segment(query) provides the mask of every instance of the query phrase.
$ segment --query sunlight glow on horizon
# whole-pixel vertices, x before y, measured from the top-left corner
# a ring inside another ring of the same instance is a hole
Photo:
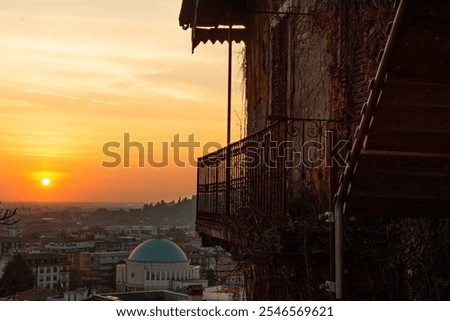
[[[107,169],[100,166],[105,157],[102,153],[102,146],[109,141],[122,141],[124,132],[130,133],[134,140],[144,143],[151,141],[159,148],[164,141],[170,142],[177,132],[184,138],[193,133],[203,144],[210,140],[224,144],[226,125],[226,102],[227,46],[203,44],[197,49],[195,56],[191,54],[190,31],[184,31],[177,23],[182,0],[137,1],[113,0],[106,3],[98,0],[54,1],[50,0],[30,1],[11,0],[0,3],[0,45],[3,49],[0,64],[0,111],[2,115],[0,164],[5,172],[0,183],[0,201],[125,201],[136,202],[178,198],[194,195],[196,187],[196,168],[177,168],[172,164],[166,168],[122,168]],[[242,110],[241,77],[238,73],[239,61],[235,58],[233,109],[238,115]],[[233,119],[233,140],[239,139],[238,119]],[[43,188],[43,178],[49,178],[51,188]],[[201,149],[195,155],[201,157]]]

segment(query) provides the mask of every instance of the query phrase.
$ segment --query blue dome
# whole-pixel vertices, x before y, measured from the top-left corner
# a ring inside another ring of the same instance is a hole
[[[178,245],[169,240],[163,239],[152,239],[144,242],[139,245],[133,250],[127,260],[133,261],[142,262],[184,262],[188,260],[185,254]]]

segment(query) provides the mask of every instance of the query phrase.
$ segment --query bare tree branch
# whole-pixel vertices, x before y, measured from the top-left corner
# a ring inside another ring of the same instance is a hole
[[[19,222],[21,220],[13,217],[17,214],[17,208],[13,209],[15,210],[7,209],[0,209],[0,225],[13,225]],[[0,203],[1,205],[1,201]]]

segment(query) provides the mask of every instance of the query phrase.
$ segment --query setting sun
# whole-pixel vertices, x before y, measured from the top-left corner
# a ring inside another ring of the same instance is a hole
[[[197,49],[198,55],[192,55],[190,33],[180,28],[178,19],[182,0],[152,1],[134,1],[132,6],[126,1],[88,1],[31,1],[12,0],[0,2],[0,45],[2,52],[0,63],[0,112],[2,116],[0,165],[3,170],[0,185],[0,201],[51,202],[148,202],[167,201],[194,194],[196,190],[196,166],[179,167],[172,162],[163,168],[147,165],[143,168],[137,166],[138,150],[133,147],[130,155],[132,168],[107,168],[100,165],[110,159],[103,154],[102,146],[107,142],[123,142],[124,134],[129,133],[132,140],[147,146],[150,141],[155,147],[154,159],[161,159],[161,147],[178,133],[183,142],[193,133],[202,146],[207,142],[213,141],[223,145],[226,137],[225,117],[227,78],[227,52],[224,46],[214,46],[210,43]],[[233,109],[239,112],[242,106],[240,59],[233,59]],[[234,126],[233,140],[240,139],[239,126]],[[199,123],[199,118],[207,116],[209,121]],[[200,147],[193,158],[200,157],[202,152]],[[240,52],[240,45],[234,44],[234,51]]]
[[[49,186],[51,184],[51,180],[48,178],[43,178],[41,182],[41,184],[45,186]]]

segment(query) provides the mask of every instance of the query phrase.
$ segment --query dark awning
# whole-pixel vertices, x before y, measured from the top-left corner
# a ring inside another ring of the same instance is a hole
[[[201,42],[206,42],[210,40],[214,43],[218,41],[222,43],[229,38],[228,32],[229,26],[241,26],[241,28],[233,28],[231,35],[233,41],[239,42],[244,41],[245,33],[245,27],[248,23],[249,15],[249,0],[183,0],[179,18],[179,24],[184,29],[192,28],[192,40],[193,50]]]
[[[179,17],[179,23],[185,30],[189,28],[193,23],[195,16],[195,9],[197,1],[198,0],[183,0],[181,9]]]
[[[193,49],[198,46],[198,44],[202,43],[206,43],[210,40],[213,44],[217,42],[223,43],[229,39],[229,28],[196,28],[193,32],[192,36],[192,41]],[[237,42],[245,41],[246,33],[246,29],[235,29],[233,28],[231,32],[231,40]]]

